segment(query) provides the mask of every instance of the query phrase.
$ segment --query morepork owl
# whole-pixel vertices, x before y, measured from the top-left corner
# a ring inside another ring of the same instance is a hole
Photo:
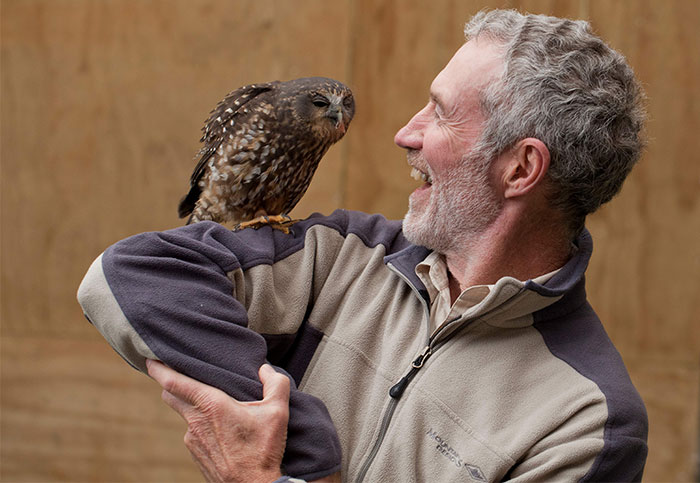
[[[227,95],[212,112],[203,129],[201,141],[205,144],[198,154],[199,160],[190,179],[190,191],[180,202],[178,213],[181,218],[189,215],[188,224],[204,220],[258,227],[260,223],[278,223],[282,226],[289,221],[287,215],[304,194],[321,159],[331,145],[343,137],[354,114],[354,101],[350,88],[339,82],[329,78],[312,77],[280,82],[274,82],[244,86]]]

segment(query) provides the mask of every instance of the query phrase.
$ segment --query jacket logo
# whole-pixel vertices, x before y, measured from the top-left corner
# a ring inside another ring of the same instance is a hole
[[[426,433],[427,437],[431,439],[436,443],[436,450],[454,464],[458,468],[464,468],[468,472],[470,477],[474,480],[483,482],[487,481],[483,473],[478,466],[472,465],[465,463],[461,457],[453,447],[445,440],[430,428]]]

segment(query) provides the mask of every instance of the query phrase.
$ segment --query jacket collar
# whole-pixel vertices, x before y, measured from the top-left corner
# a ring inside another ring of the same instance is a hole
[[[592,252],[593,246],[592,237],[585,227],[575,241],[577,250],[565,265],[550,279],[541,285],[531,280],[524,281],[524,288],[539,295],[546,307],[539,307],[534,310],[542,309],[540,315],[546,318],[563,314],[579,307],[586,299],[584,284],[584,277]],[[410,244],[397,252],[384,257],[384,262],[391,265],[402,274],[406,281],[412,285],[429,304],[429,296],[426,288],[415,272],[416,266],[426,258],[431,251],[425,247]]]

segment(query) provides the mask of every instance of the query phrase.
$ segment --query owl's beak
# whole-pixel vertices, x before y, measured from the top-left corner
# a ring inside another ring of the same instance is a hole
[[[334,127],[343,134],[344,134],[346,130],[345,125],[343,121],[343,115],[342,108],[338,105],[332,104],[328,112],[327,117],[335,121]]]

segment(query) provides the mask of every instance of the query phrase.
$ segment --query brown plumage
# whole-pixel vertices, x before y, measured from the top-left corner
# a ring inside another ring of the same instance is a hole
[[[199,160],[190,179],[190,191],[180,202],[178,212],[180,217],[190,215],[187,224],[203,220],[237,223],[245,222],[259,216],[285,215],[295,206],[306,190],[321,159],[331,145],[343,137],[354,114],[354,101],[350,88],[339,82],[328,78],[312,77],[280,82],[274,82],[244,86],[227,95],[212,112],[203,129],[201,141],[205,144],[198,154]]]

